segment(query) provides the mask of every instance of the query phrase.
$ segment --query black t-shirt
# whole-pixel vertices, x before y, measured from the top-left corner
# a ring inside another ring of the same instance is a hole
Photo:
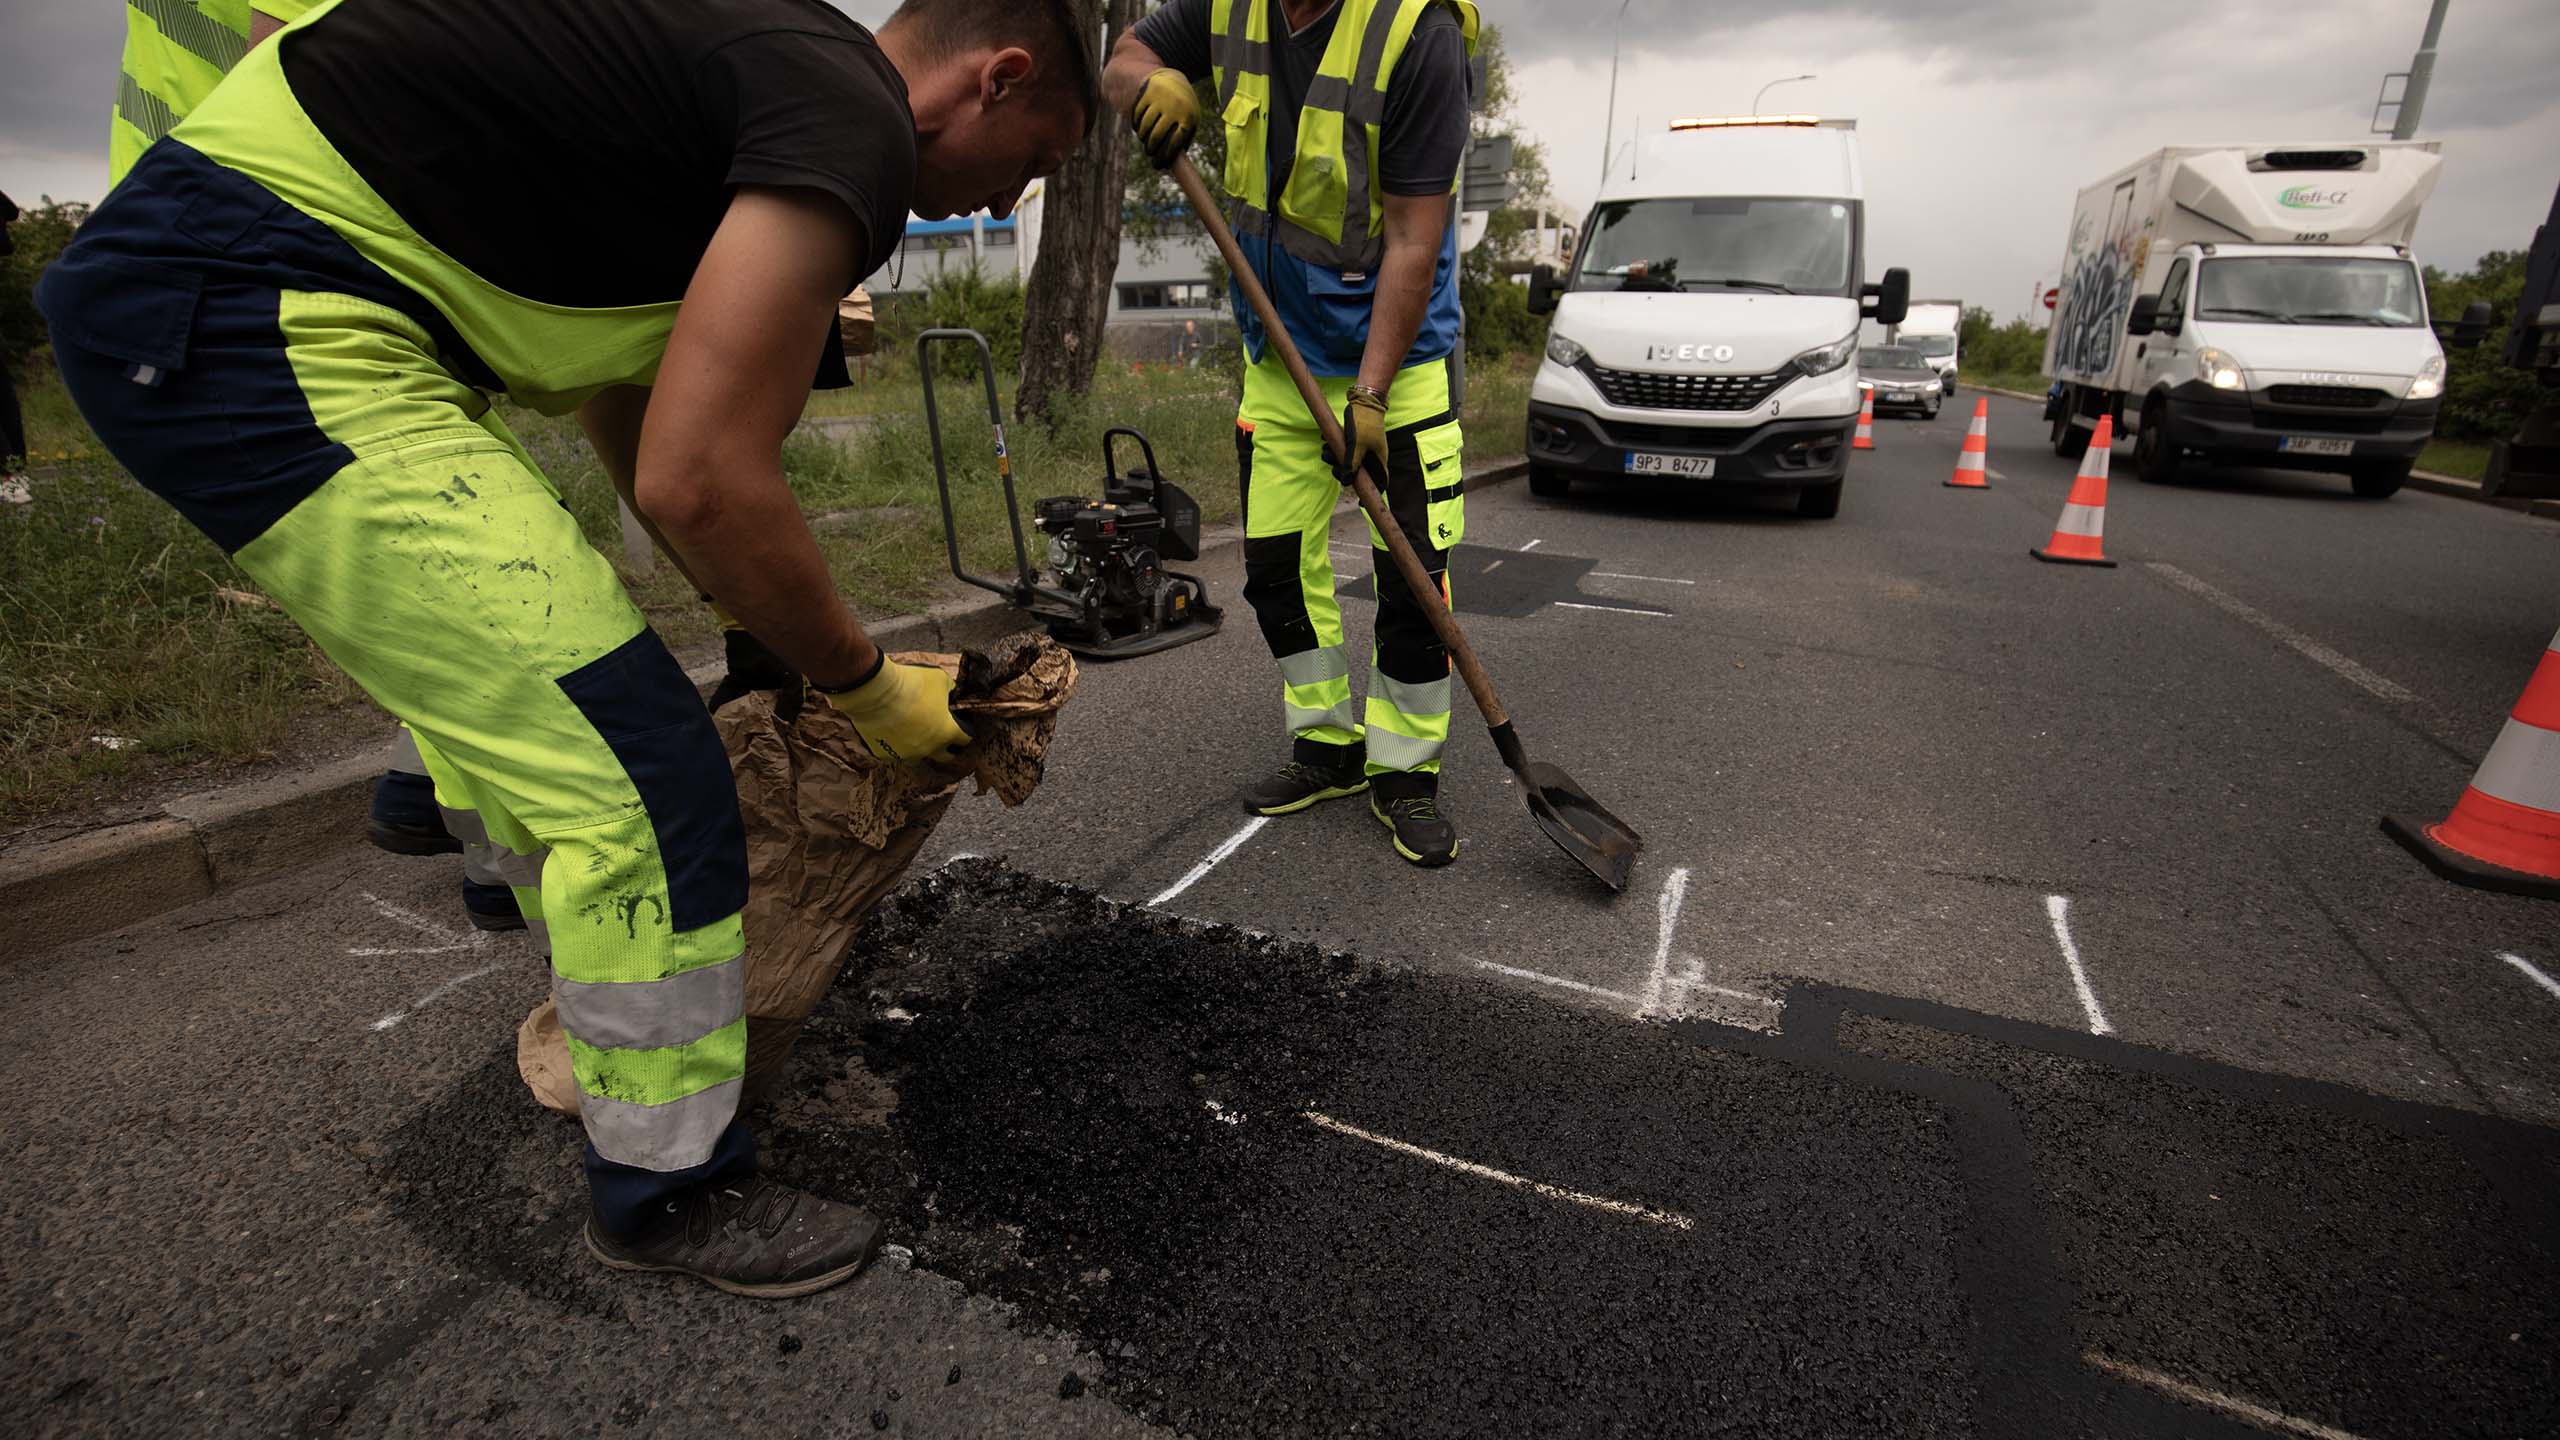
[[[1390,78],[1379,140],[1378,182],[1383,193],[1410,197],[1448,194],[1454,185],[1468,135],[1473,78],[1467,62],[1463,30],[1454,12],[1435,5],[1420,18]],[[1298,112],[1331,40],[1340,10],[1338,3],[1305,29],[1274,43],[1273,90],[1278,103],[1270,120],[1271,190],[1275,196],[1283,189],[1294,158]],[[1171,0],[1141,20],[1133,33],[1170,67],[1198,81],[1211,73],[1211,0]],[[1275,29],[1286,29],[1286,14],[1278,0],[1270,0],[1270,20]],[[1216,115],[1207,115],[1203,124],[1218,124]]]
[[[903,236],[917,165],[917,137],[904,83],[867,30],[819,0],[353,0],[288,39],[281,62],[294,94],[324,136],[420,235],[488,281],[527,299],[580,309],[680,300],[738,185],[809,187],[838,198],[860,224],[866,254],[847,258],[848,285],[886,262]]]

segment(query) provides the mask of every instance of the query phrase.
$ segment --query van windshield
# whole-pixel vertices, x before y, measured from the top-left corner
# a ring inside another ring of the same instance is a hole
[[[1956,337],[1943,335],[1927,336],[1904,335],[1898,343],[1906,347],[1916,349],[1920,354],[1930,357],[1943,357],[1955,354]]]
[[[2416,327],[2422,323],[2425,302],[2414,266],[2404,260],[2354,257],[2266,256],[2205,259],[2198,284],[2197,305],[2199,317],[2257,323],[2351,326]]]
[[[1605,202],[1594,210],[1574,288],[1581,290],[1694,291],[1729,289],[1805,294],[1849,295],[1855,219],[1852,203],[1844,200],[1756,197],[1695,197]]]

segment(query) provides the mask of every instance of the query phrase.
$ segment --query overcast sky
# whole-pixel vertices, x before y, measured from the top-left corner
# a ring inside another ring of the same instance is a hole
[[[2364,133],[2380,76],[2406,67],[2424,24],[2426,0],[2155,0],[2140,6],[2080,0],[1795,0],[1784,14],[1684,0],[1629,0],[1624,19],[1617,136],[1659,128],[1675,115],[1744,112],[1761,83],[1810,71],[1820,78],[1773,90],[1766,108],[1857,117],[1864,140],[1870,213],[1868,265],[1909,267],[1917,293],[1987,303],[2004,317],[2024,310],[2035,285],[2058,269],[2071,202],[2080,186],[2161,144],[2356,138]],[[2452,0],[2421,137],[2444,141],[2447,166],[2417,236],[2422,256],[2449,269],[2465,268],[2484,250],[2525,247],[2560,181],[2560,0]],[[39,194],[93,200],[98,194],[125,7],[110,0],[5,0],[7,44],[0,46],[0,188],[26,204]],[[1560,201],[1579,213],[1595,189],[1610,82],[1611,0],[1487,0],[1484,14],[1504,30],[1520,78],[1520,128],[1546,144]],[[838,0],[855,18],[877,24],[892,0]]]

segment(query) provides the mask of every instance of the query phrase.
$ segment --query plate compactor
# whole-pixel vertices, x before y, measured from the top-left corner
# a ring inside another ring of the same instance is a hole
[[[933,329],[918,338],[918,364],[952,571],[959,580],[995,593],[1041,621],[1060,644],[1080,656],[1109,660],[1153,654],[1216,634],[1223,616],[1200,578],[1167,569],[1165,562],[1199,559],[1199,504],[1164,476],[1144,435],[1128,427],[1113,427],[1103,435],[1104,478],[1101,497],[1058,496],[1041,499],[1032,507],[1036,527],[1046,538],[1046,584],[1029,555],[998,399],[992,353],[984,336],[974,330]],[[1016,577],[1009,583],[974,574],[963,563],[936,390],[934,351],[938,343],[966,343],[976,348],[1016,563]],[[1123,437],[1134,442],[1142,461],[1126,471],[1119,467],[1116,444]]]

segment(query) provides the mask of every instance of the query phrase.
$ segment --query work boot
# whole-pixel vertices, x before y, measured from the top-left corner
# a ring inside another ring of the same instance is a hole
[[[623,1240],[610,1237],[591,1214],[585,1230],[587,1249],[602,1264],[617,1270],[686,1274],[735,1294],[761,1298],[786,1298],[812,1293],[851,1278],[879,1248],[882,1226],[869,1212],[756,1176],[709,1182],[663,1203],[663,1214],[640,1234]]]
[[[461,883],[461,897],[468,919],[475,929],[490,932],[522,930],[527,927],[519,903],[510,885],[478,882],[465,877]]]
[[[1243,805],[1250,814],[1277,816],[1304,810],[1322,801],[1357,794],[1369,785],[1364,771],[1365,747],[1359,744],[1344,746],[1301,738],[1294,741],[1292,758],[1271,775],[1242,790]]]
[[[389,769],[376,782],[367,829],[368,837],[376,847],[400,855],[430,855],[461,852],[463,844],[448,831],[436,801],[432,782],[427,776]]]
[[[1436,774],[1413,772],[1387,772],[1371,777],[1371,809],[1374,816],[1390,829],[1397,854],[1417,866],[1437,868],[1453,862],[1459,842],[1453,824],[1442,817],[1436,801]]]

